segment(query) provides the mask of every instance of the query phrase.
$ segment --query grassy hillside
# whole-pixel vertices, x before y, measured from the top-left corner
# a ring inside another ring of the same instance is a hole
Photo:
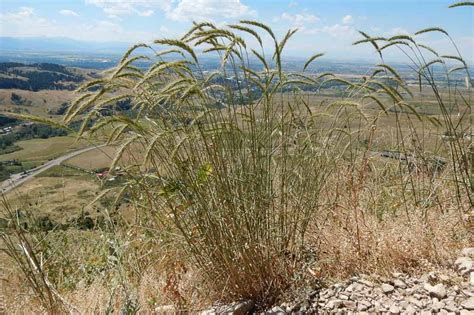
[[[0,63],[0,89],[16,89],[36,91],[43,90],[73,90],[77,85],[90,77],[90,72],[73,68],[69,68],[55,64],[41,63],[28,65],[20,63]]]

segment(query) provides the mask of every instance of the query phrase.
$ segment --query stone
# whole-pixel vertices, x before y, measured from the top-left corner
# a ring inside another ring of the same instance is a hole
[[[424,274],[419,278],[418,282],[427,282],[429,280],[429,276],[428,274]]]
[[[399,314],[400,312],[400,310],[398,306],[394,305],[392,305],[389,310],[390,314]]]
[[[422,310],[420,313],[420,315],[432,315],[432,312],[428,310]]]
[[[397,280],[394,280],[393,284],[395,285],[393,286],[400,288],[405,289],[407,286],[405,282],[399,279],[395,279]]]
[[[455,301],[451,301],[447,303],[444,308],[448,311],[451,312],[457,312],[458,310],[458,308],[454,302]]]
[[[255,305],[253,301],[249,300],[245,300],[247,301],[236,302],[229,305],[225,306],[222,312],[231,315],[245,315],[251,312]]]
[[[428,283],[426,283],[424,287],[427,292],[431,295],[429,296],[435,297],[439,299],[443,299],[446,295],[446,289],[444,285],[440,283],[433,286]]]
[[[461,310],[459,314],[460,315],[472,315],[472,312],[468,310]]]
[[[359,312],[366,311],[369,309],[369,305],[368,307],[367,305],[360,302],[357,305],[357,311]]]
[[[348,300],[343,302],[344,307],[345,307],[351,310],[355,310],[356,308],[356,304],[357,306],[356,302],[352,301],[348,301]]]
[[[341,305],[342,307],[343,302],[342,300],[334,299],[335,300],[330,300],[327,304],[326,306],[330,309],[338,309]]]
[[[466,295],[464,296],[474,297],[474,292],[473,290],[469,290],[465,289],[467,290],[461,290],[461,294]]]
[[[417,312],[416,308],[411,305],[408,305],[405,309],[404,313],[411,314],[415,314]]]
[[[474,297],[471,297],[461,303],[461,307],[468,310],[473,311],[474,311]]]
[[[474,258],[474,247],[469,247],[471,248],[465,248],[461,251],[461,255],[464,256]]]
[[[431,306],[432,310],[436,311],[437,312],[445,306],[445,304],[444,303],[439,301],[434,301],[436,302],[433,302]]]
[[[459,257],[454,263],[457,268],[458,271],[463,275],[468,273],[471,271],[473,271],[473,262],[471,258],[467,257]]]
[[[432,271],[433,272],[429,272],[428,276],[428,280],[433,281],[433,282],[438,280],[438,274],[436,272]]]
[[[339,299],[344,300],[349,300],[349,296],[348,296],[344,294],[340,294],[338,297]]]
[[[358,282],[363,285],[370,287],[373,287],[374,286],[373,283],[368,280],[364,279],[360,279]]]
[[[423,305],[420,299],[415,298],[413,297],[409,297],[407,300],[412,304],[416,306],[418,308],[424,307],[423,306]]]
[[[395,272],[393,272],[392,275],[397,278],[401,278],[405,276],[403,273]]]
[[[473,270],[470,274],[470,285],[473,286],[474,286],[474,272]]]
[[[382,291],[386,294],[392,293],[393,292],[395,288],[392,285],[385,283],[381,285],[381,287]]]

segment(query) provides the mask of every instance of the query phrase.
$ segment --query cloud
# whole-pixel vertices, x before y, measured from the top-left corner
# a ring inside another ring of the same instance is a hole
[[[63,23],[59,24],[57,21],[48,19],[39,15],[31,8],[22,7],[15,11],[4,13],[0,13],[0,36],[19,37],[67,37],[80,40],[109,41],[126,41],[130,42],[151,40],[156,37],[156,33],[149,31],[126,30],[119,24],[112,21],[103,20],[97,21],[90,21],[87,23]]]
[[[255,16],[256,12],[245,5],[239,0],[181,0],[175,7],[167,11],[166,15],[169,19],[177,21],[211,20],[226,18],[230,18],[233,19],[248,16]]]
[[[40,17],[36,15],[33,8],[29,7],[21,7],[16,11],[4,13],[0,13],[0,25],[3,25],[0,29],[1,35],[6,36],[27,36],[26,34],[33,32],[34,33],[48,34],[48,32],[52,27],[54,23],[44,18]]]
[[[335,25],[330,26],[326,26],[321,29],[321,31],[330,35],[330,36],[338,38],[352,36],[355,34],[355,29],[350,26],[346,25],[335,24]]]
[[[85,0],[86,4],[94,5],[102,9],[107,16],[118,16],[135,14],[147,17],[153,15],[156,9],[164,12],[166,17],[171,20],[178,21],[213,20],[217,20],[231,18],[239,18],[247,16],[255,16],[256,12],[245,5],[239,0],[132,0]]]
[[[349,25],[333,24],[335,25],[326,26],[318,28],[306,28],[304,27],[300,28],[301,33],[309,35],[322,34],[326,34],[334,38],[342,39],[353,38],[356,33],[355,29]]]
[[[30,17],[34,15],[34,9],[30,7],[20,7],[17,13],[11,13],[7,14],[9,17],[14,19],[17,18],[21,18]]]
[[[126,0],[85,0],[85,3],[96,6],[102,9],[105,14],[115,16],[127,15],[136,14],[143,16],[150,16],[155,12],[149,8],[156,8],[162,10],[167,11],[171,9],[171,4],[175,1],[171,0],[132,0],[134,1]]]
[[[298,6],[298,3],[296,1],[292,0],[293,1],[290,1],[288,5],[290,8]]]
[[[405,29],[400,27],[395,27],[397,28],[393,28],[388,32],[385,34],[393,36],[396,35],[407,35],[411,34]]]
[[[78,14],[74,11],[66,9],[64,9],[59,11],[60,14],[66,16],[73,16],[77,17],[80,15]]]
[[[148,10],[144,11],[137,13],[142,16],[147,17],[152,16],[154,14],[154,10]]]
[[[342,23],[346,25],[354,23],[353,22],[353,17],[351,15],[347,15],[342,18]]]
[[[303,13],[299,14],[291,14],[284,12],[281,16],[276,19],[276,21],[281,20],[290,22],[294,28],[295,27],[304,28],[307,24],[311,24],[315,23],[319,21],[318,17],[312,14]]]

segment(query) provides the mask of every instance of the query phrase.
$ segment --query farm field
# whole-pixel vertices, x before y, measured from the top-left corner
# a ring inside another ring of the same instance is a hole
[[[99,169],[108,167],[113,159],[117,147],[109,146],[96,149],[84,153],[74,157],[64,162],[64,164],[84,169],[91,170]]]
[[[18,160],[21,162],[27,162],[31,164],[40,165],[46,161],[62,155],[67,152],[73,150],[85,147],[89,145],[86,141],[81,141],[77,142],[75,137],[69,136],[62,137],[54,137],[46,139],[31,139],[17,142],[17,145],[23,149],[7,154],[0,155],[0,161],[14,160]]]

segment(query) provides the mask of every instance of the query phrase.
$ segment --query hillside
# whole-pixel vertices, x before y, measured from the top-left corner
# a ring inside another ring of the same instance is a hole
[[[28,114],[50,119],[59,119],[65,112],[74,96],[74,91],[80,84],[97,76],[95,70],[86,70],[49,63],[40,63],[28,64],[7,62],[9,63],[0,63],[0,181],[8,179],[10,175],[25,171],[42,164],[53,156],[59,156],[68,151],[75,141],[73,137],[67,137],[68,131],[36,123],[25,123],[8,116],[8,113]],[[40,152],[43,148],[46,153],[45,157],[41,156]]]
[[[95,74],[81,69],[65,67],[61,65],[46,63],[25,64],[19,63],[0,63],[0,89],[17,89],[34,91],[45,90],[73,90],[80,83],[94,75]]]

